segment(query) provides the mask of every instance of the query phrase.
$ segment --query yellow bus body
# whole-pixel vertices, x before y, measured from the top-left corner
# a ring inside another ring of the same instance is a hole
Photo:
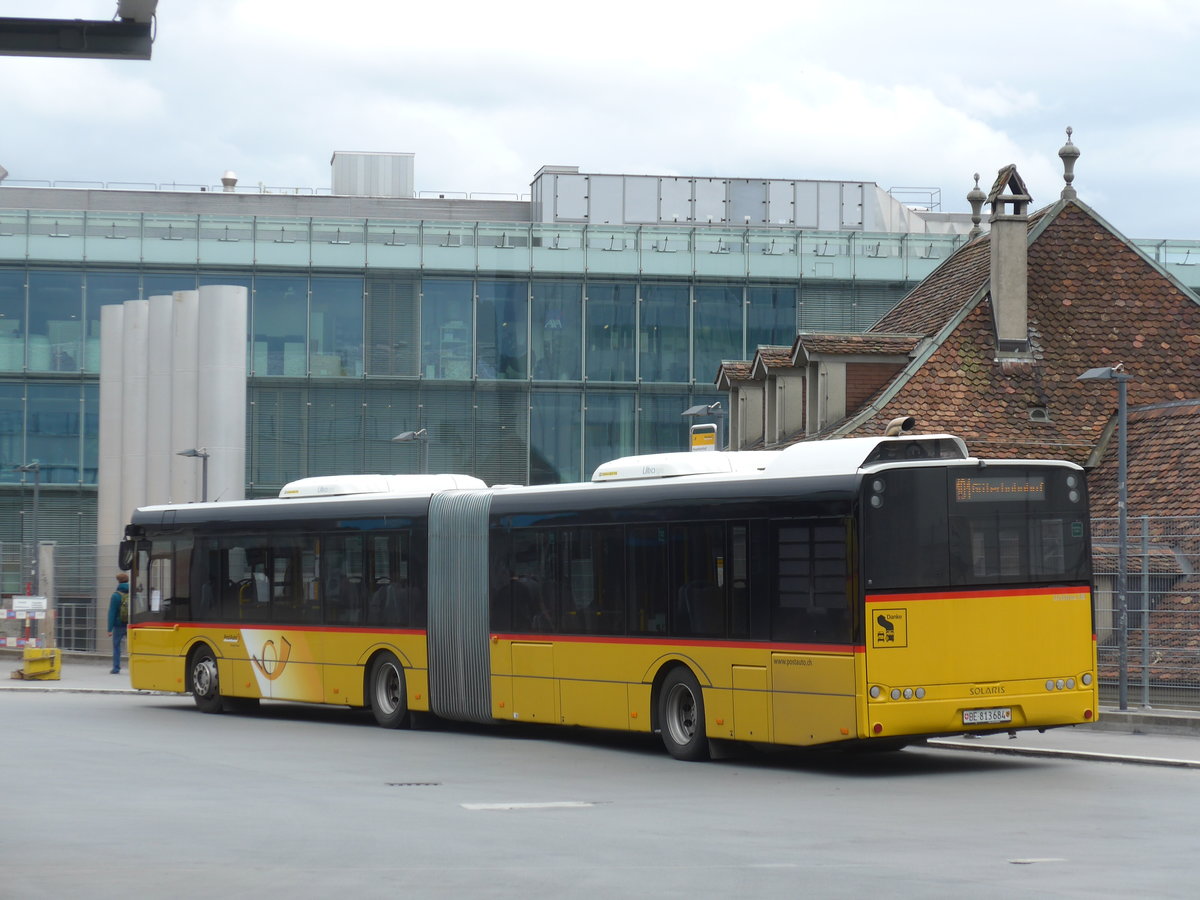
[[[489,640],[491,716],[499,721],[571,725],[638,732],[654,730],[655,681],[671,666],[686,665],[702,687],[708,738],[799,746],[1078,724],[1095,720],[1098,707],[1090,591],[1002,590],[871,596],[866,600],[866,645],[784,645],[754,642],[551,635],[539,636],[492,634]],[[427,648],[424,632],[251,626],[229,628],[199,624],[137,624],[131,635],[131,678],[136,689],[186,692],[186,659],[200,641],[216,654],[222,694],[228,696],[363,706],[366,667],[377,651],[391,651],[404,668],[409,710],[430,710]],[[988,721],[968,724],[965,711],[987,710]]]

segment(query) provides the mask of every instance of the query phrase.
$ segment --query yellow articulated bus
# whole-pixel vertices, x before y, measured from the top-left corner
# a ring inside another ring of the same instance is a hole
[[[602,465],[587,484],[491,488],[465,475],[355,476],[307,479],[285,486],[280,498],[138,509],[122,546],[122,563],[132,569],[131,678],[136,688],[191,693],[204,712],[254,706],[261,698],[367,707],[384,727],[398,727],[423,714],[479,723],[532,722],[658,733],[670,754],[682,759],[705,759],[714,740],[800,746],[840,744],[894,747],[928,736],[1035,729],[1091,722],[1098,709],[1086,487],[1080,467],[1057,461],[978,460],[952,435],[903,435],[804,443],[780,451],[680,453],[626,458]]]

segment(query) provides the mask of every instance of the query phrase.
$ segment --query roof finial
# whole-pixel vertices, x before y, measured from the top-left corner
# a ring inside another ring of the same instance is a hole
[[[1067,141],[1058,152],[1059,157],[1063,160],[1065,185],[1061,193],[1061,198],[1065,200],[1072,200],[1077,198],[1077,193],[1072,184],[1074,177],[1074,165],[1080,154],[1080,150],[1071,142],[1072,129],[1069,125],[1066,129]]]
[[[971,218],[973,226],[969,233],[968,239],[972,239],[983,232],[980,226],[982,209],[986,196],[979,187],[979,173],[974,173],[975,187],[966,195],[971,207]]]

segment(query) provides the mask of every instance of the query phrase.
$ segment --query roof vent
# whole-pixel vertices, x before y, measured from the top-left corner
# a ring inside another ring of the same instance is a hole
[[[221,178],[224,192],[232,192],[235,190],[238,180],[237,175],[231,170],[227,170]]]

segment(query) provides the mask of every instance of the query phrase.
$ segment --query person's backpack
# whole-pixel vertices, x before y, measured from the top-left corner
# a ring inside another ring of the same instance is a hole
[[[119,619],[121,623],[128,623],[129,619],[129,596],[127,592],[122,592],[121,597],[119,613]]]

